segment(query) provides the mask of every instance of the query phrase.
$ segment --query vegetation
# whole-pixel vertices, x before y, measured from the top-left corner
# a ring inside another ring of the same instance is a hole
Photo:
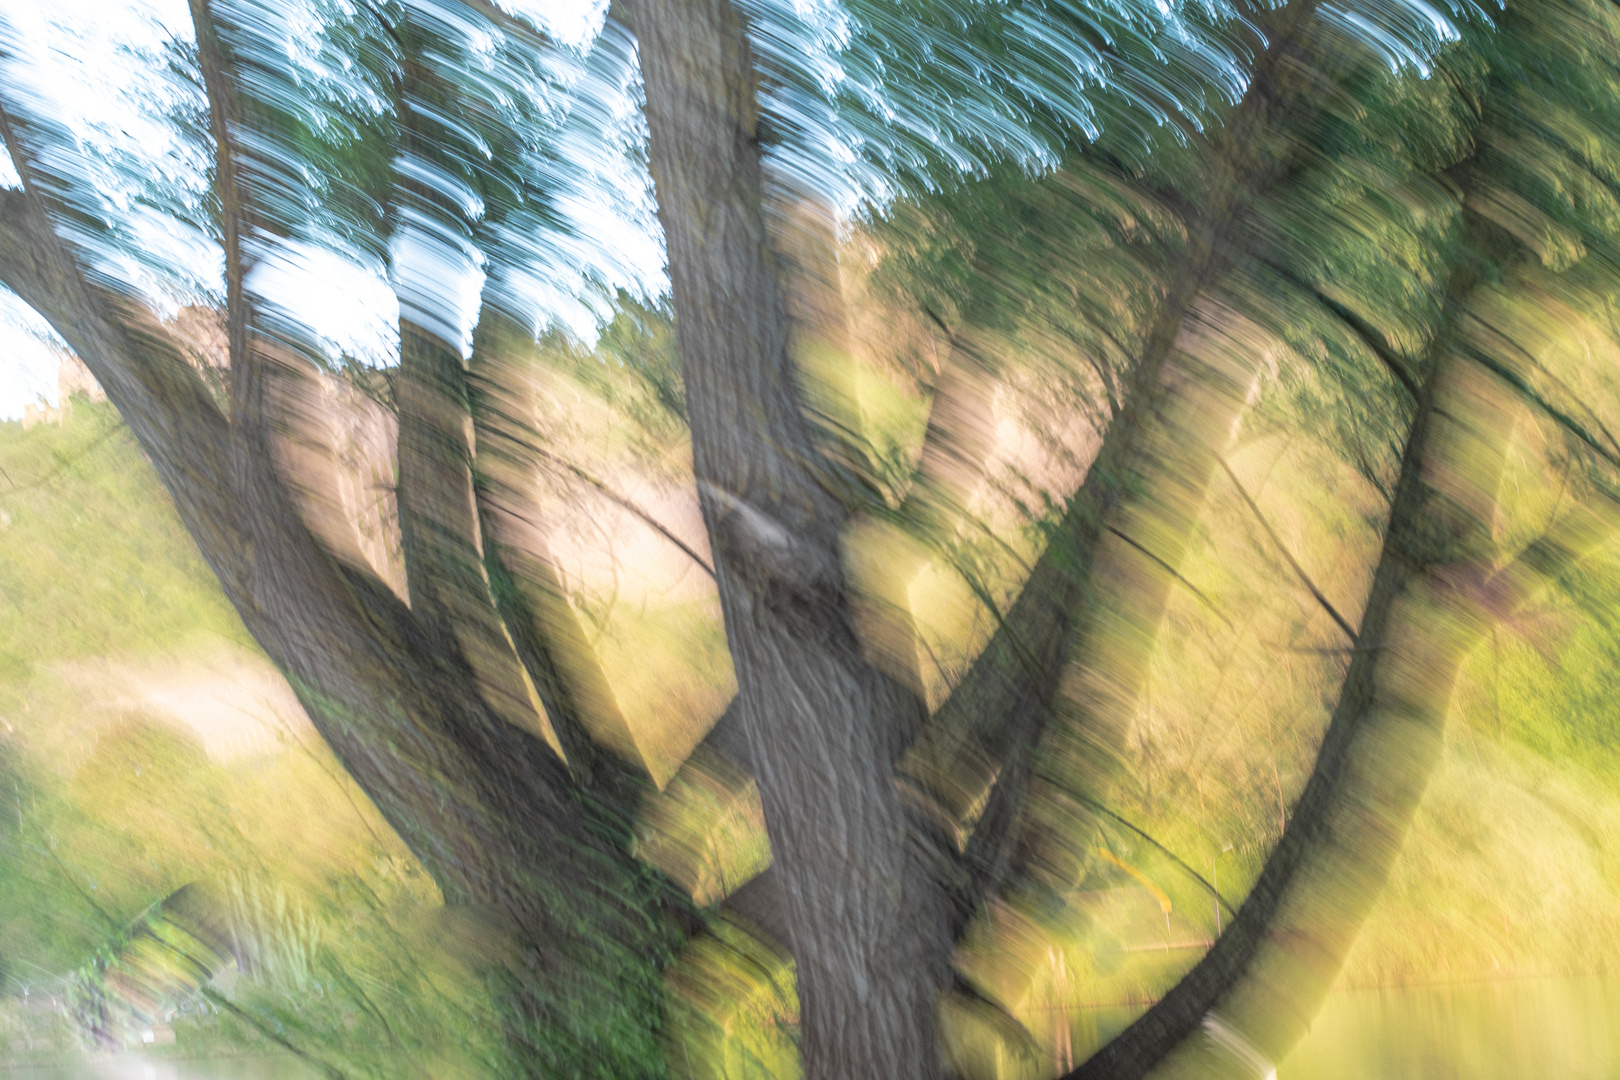
[[[0,73],[0,127],[21,187],[0,193],[0,276],[92,369],[114,407],[16,441],[15,528],[47,546],[15,590],[55,589],[72,612],[122,610],[151,583],[165,588],[128,637],[90,614],[7,631],[9,693],[24,712],[90,715],[98,678],[115,720],[36,726],[15,756],[18,867],[78,897],[79,927],[45,914],[15,931],[47,970],[77,969],[62,994],[92,1040],[202,1005],[333,1074],[411,1068],[552,1076],[789,1073],[828,1077],[1221,1075],[1267,1069],[1297,1043],[1333,982],[1581,965],[1578,943],[1610,938],[1611,684],[1619,171],[1607,145],[1620,122],[1620,15],[1589,0],[1532,0],[1494,12],[1413,5],[1007,5],[805,10],[713,0],[625,0],[586,53],[489,3],[310,6],[196,0],[147,102],[207,175],[195,186],[113,140],[86,139],[16,61]],[[594,351],[538,326],[568,253],[611,278],[610,243],[567,219],[579,199],[610,206],[629,175],[658,208],[671,286],[667,308],[597,291],[605,331]],[[143,664],[215,648],[240,680],[267,660],[299,750],[252,767],[153,686]],[[264,283],[314,250],[387,280],[399,317],[375,370],[343,354]],[[1441,899],[1437,889],[1512,866],[1581,900]],[[77,526],[124,503],[166,559],[93,551]],[[154,220],[221,259],[222,280],[201,277],[149,241]],[[1146,1011],[1076,1043],[1068,1006],[1125,1000]],[[241,625],[199,584],[192,560],[170,508]],[[268,796],[308,791],[313,821],[287,816]],[[640,94],[645,143],[612,117]],[[68,479],[97,496],[42,511]],[[236,988],[185,989],[231,967]],[[1515,830],[1481,816],[1517,801]]]
[[[143,1030],[169,1022],[176,1040],[152,1051],[190,1056],[285,1051],[288,1041],[353,1076],[500,1072],[493,1009],[467,966],[468,954],[488,946],[444,909],[438,891],[316,737],[236,620],[113,408],[79,401],[69,422],[24,432],[18,423],[0,424],[0,465],[8,477],[7,578],[6,791],[4,944],[9,1061],[51,1063],[80,1052],[140,1042]],[[184,939],[213,922],[222,935],[184,954],[225,953],[147,999],[105,989],[106,971],[128,969],[122,988],[160,982],[130,940],[163,923],[165,907],[181,912],[169,925]],[[187,904],[171,899],[189,886],[213,893]],[[98,1024],[82,1023],[88,996],[105,1015]],[[210,976],[217,998],[197,994]]]

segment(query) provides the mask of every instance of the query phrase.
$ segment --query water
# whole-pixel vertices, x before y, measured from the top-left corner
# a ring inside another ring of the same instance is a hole
[[[1620,976],[1507,981],[1332,994],[1305,1040],[1278,1068],[1277,1080],[1604,1080],[1620,1079]],[[1074,1050],[1082,1055],[1125,1027],[1140,1014],[1141,1008],[1115,1007],[1086,1010],[1070,1019]]]
[[[1512,981],[1338,994],[1329,999],[1308,1037],[1280,1067],[1277,1080],[1529,1080],[1536,1077],[1563,1080],[1610,1080],[1620,1076],[1620,977]]]

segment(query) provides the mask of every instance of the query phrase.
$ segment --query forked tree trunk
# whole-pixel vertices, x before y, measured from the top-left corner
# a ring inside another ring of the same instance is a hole
[[[738,685],[741,726],[761,795],[798,976],[804,1067],[813,1080],[928,1080],[939,1075],[934,1030],[935,997],[948,975],[949,912],[932,863],[943,849],[904,810],[893,785],[895,762],[924,717],[915,693],[867,664],[852,625],[839,538],[846,518],[839,471],[821,455],[807,421],[790,352],[791,328],[765,221],[753,66],[741,17],[727,0],[639,0],[626,6],[640,47],[659,212],[667,242],[697,481]]]
[[[0,193],[0,279],[46,319],[97,377],[174,499],[176,510],[250,633],[277,666],[344,767],[439,884],[449,903],[483,912],[497,941],[515,942],[515,952],[491,974],[502,984],[514,1046],[513,1068],[532,1075],[633,1076],[658,1067],[659,968],[682,927],[683,903],[629,855],[629,808],[581,797],[563,763],[537,734],[506,721],[488,704],[465,660],[450,655],[409,609],[375,576],[332,559],[303,524],[265,452],[273,417],[257,408],[278,396],[264,391],[229,424],[166,330],[133,303],[87,281],[74,255],[52,230],[12,117],[3,115],[7,146],[30,190]],[[299,371],[253,333],[237,334],[245,349],[232,363],[257,365],[260,390]]]

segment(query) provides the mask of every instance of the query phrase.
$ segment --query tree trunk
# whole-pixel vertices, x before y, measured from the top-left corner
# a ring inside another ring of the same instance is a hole
[[[934,1030],[935,995],[948,976],[949,906],[931,864],[942,852],[939,841],[911,823],[894,789],[894,763],[923,719],[917,696],[867,664],[853,629],[840,550],[842,476],[821,454],[806,418],[790,350],[792,333],[764,215],[753,67],[740,14],[725,0],[644,0],[627,5],[640,46],[659,211],[667,242],[697,479],[737,679],[743,731],[762,799],[798,974],[804,1067],[809,1078],[931,1078],[939,1075]]]
[[[504,969],[513,1030],[525,1034],[515,1069],[620,1077],[658,1070],[659,967],[678,931],[667,915],[685,910],[678,898],[630,857],[629,809],[598,800],[581,800],[561,760],[537,735],[504,721],[487,705],[464,663],[445,657],[411,612],[379,579],[331,559],[299,519],[266,454],[238,453],[270,428],[272,417],[248,410],[242,427],[228,424],[164,328],[133,304],[87,282],[70,250],[52,232],[35,186],[1,195],[7,213],[0,223],[0,279],[51,323],[100,381],[173,497],[178,513],[251,634],[285,676],[313,723],[347,770],[439,884],[448,902],[488,912],[497,932],[519,942],[519,953]],[[295,379],[300,363],[270,355],[268,343],[245,334],[254,364]],[[26,177],[29,164],[7,116],[7,145]]]
[[[1452,689],[1460,665],[1492,614],[1480,602],[1496,553],[1493,534],[1497,489],[1513,424],[1513,404],[1503,385],[1466,357],[1474,350],[1498,351],[1505,342],[1487,327],[1509,325],[1513,316],[1502,295],[1463,279],[1453,287],[1454,322],[1440,337],[1405,448],[1383,547],[1341,692],[1309,782],[1289,818],[1288,827],[1242,907],[1207,955],[1157,1005],[1073,1073],[1067,1080],[1135,1080],[1163,1064],[1169,1075],[1252,1075],[1272,1069],[1307,1030],[1395,859],[1439,753]]]

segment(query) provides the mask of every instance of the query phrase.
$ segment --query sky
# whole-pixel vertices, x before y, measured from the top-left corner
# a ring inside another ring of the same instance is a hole
[[[61,359],[39,335],[53,336],[42,319],[7,290],[0,288],[0,420],[20,419],[26,406],[42,400],[51,405],[57,404],[57,370]]]
[[[190,37],[190,20],[186,0],[58,0],[46,6],[22,0],[0,0],[0,16],[9,26],[10,43],[29,82],[49,95],[59,116],[80,132],[112,142],[156,161],[184,161],[168,129],[146,117],[128,100],[127,90],[144,77],[120,45],[157,49],[169,33]],[[392,291],[382,279],[318,249],[285,247],[277,259],[256,268],[250,286],[293,310],[336,351],[375,361],[388,356],[399,310]],[[40,401],[56,406],[58,357],[47,342],[55,337],[40,318],[0,285],[0,420],[20,419],[26,406]],[[576,199],[568,209],[586,235],[630,266],[631,285],[659,290],[663,273],[660,241],[617,207]],[[603,14],[600,0],[510,0],[501,6],[536,17],[559,39],[583,44],[593,36]],[[151,222],[142,235],[201,280],[220,279],[219,253]],[[579,337],[594,337],[595,314],[572,295],[564,284],[537,283],[536,305]],[[482,275],[474,268],[461,268],[442,283],[463,340],[469,343]],[[16,187],[17,179],[9,161],[0,154],[0,185]],[[588,254],[569,250],[560,257],[566,262],[587,262]]]
[[[140,113],[120,100],[118,79],[134,77],[129,65],[115,48],[120,39],[141,44],[156,43],[156,23],[174,25],[186,16],[185,0],[143,0],[137,3],[116,3],[93,0],[61,0],[49,6],[5,0],[2,13],[20,60],[36,73],[36,85],[72,89],[58,95],[64,107],[80,114],[86,124],[108,123],[138,138],[156,136],[155,146],[167,141],[166,133],[148,131]],[[0,420],[20,418],[26,405],[41,401],[56,406],[58,354],[40,338],[55,339],[43,319],[0,285]],[[8,158],[0,154],[0,184],[14,188],[19,182]]]

